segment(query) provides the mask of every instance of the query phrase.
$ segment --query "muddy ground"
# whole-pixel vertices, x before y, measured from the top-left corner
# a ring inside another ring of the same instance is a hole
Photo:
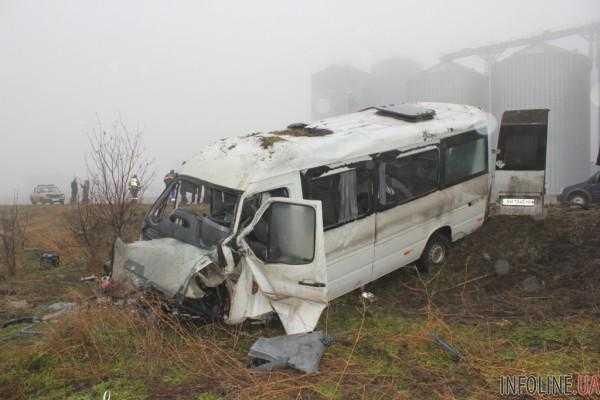
[[[536,374],[544,376],[600,374],[600,211],[550,207],[547,218],[539,222],[527,217],[494,216],[476,233],[452,245],[449,263],[442,269],[420,275],[414,268],[404,268],[369,285],[366,289],[375,295],[372,301],[362,299],[356,291],[334,301],[322,317],[319,328],[336,338],[335,344],[328,349],[322,361],[320,375],[304,375],[290,370],[267,375],[254,373],[246,367],[248,347],[259,337],[283,334],[283,329],[276,321],[267,326],[214,324],[200,327],[184,326],[168,319],[148,318],[127,305],[115,304],[98,297],[96,282],[80,282],[80,277],[99,272],[99,266],[87,264],[85,254],[64,227],[69,207],[29,207],[32,222],[19,275],[0,280],[0,324],[15,317],[48,314],[47,304],[65,300],[76,304],[76,310],[56,320],[35,325],[33,334],[21,334],[22,324],[0,330],[0,399],[97,399],[110,389],[114,399],[230,399],[244,398],[337,399],[390,398],[409,399],[500,398],[499,378],[509,375]],[[64,258],[61,267],[47,270],[38,268],[36,249],[56,249]],[[440,336],[464,355],[458,363],[433,340],[434,335]]]

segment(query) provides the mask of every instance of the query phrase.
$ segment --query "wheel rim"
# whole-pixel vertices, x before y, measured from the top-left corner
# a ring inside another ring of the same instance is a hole
[[[432,263],[435,264],[439,264],[443,262],[445,258],[445,250],[443,246],[439,244],[435,244],[431,247],[430,254],[430,258]]]
[[[578,195],[579,196],[575,196],[571,199],[571,203],[578,206],[584,206],[586,202],[584,198],[583,197]]]

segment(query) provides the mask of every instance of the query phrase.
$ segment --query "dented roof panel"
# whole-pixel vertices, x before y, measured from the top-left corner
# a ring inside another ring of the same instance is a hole
[[[490,123],[496,124],[492,116],[475,107],[442,103],[416,103],[415,106],[435,111],[435,116],[429,120],[413,122],[381,115],[373,108],[350,114],[330,118],[307,125],[303,129],[313,133],[307,136],[299,132],[293,134],[277,132],[269,133],[258,133],[242,137],[225,138],[209,145],[183,165],[180,173],[239,190],[244,190],[252,183],[291,172],[334,163],[349,159],[378,153],[391,149],[401,149],[429,143],[436,143],[443,137],[474,129],[483,129]],[[313,134],[320,131],[328,133],[323,135]]]

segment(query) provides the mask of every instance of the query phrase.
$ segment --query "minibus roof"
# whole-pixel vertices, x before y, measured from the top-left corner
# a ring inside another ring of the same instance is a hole
[[[225,138],[211,144],[182,165],[180,173],[233,189],[244,190],[252,183],[287,173],[325,165],[338,164],[395,149],[406,150],[438,143],[441,138],[476,129],[483,133],[488,124],[494,124],[487,131],[496,129],[496,123],[493,117],[476,107],[443,103],[415,103],[401,110],[413,110],[420,115],[429,115],[427,119],[404,117],[376,107],[368,108],[359,112],[329,118],[310,124],[292,124],[285,130],[266,133],[256,133],[241,137]],[[397,105],[389,108],[398,109]]]

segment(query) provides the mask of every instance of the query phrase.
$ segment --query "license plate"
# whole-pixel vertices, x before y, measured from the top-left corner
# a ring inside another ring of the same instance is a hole
[[[535,206],[535,199],[529,198],[503,198],[502,201],[502,205],[507,206],[525,206],[530,207]]]

